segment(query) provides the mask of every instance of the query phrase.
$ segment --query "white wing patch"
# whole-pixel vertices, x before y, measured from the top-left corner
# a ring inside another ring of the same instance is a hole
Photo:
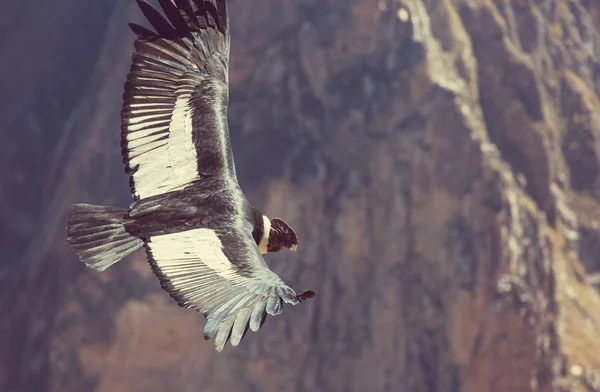
[[[157,236],[153,236],[147,244],[150,249],[155,262],[165,276],[169,278],[176,290],[182,285],[192,284],[195,277],[200,285],[205,278],[210,279],[210,275],[216,274],[230,282],[242,281],[248,279],[238,274],[223,252],[221,241],[213,230],[202,228],[182,232]]]
[[[136,193],[141,199],[164,193],[180,190],[200,179],[197,169],[197,154],[192,137],[192,115],[190,106],[191,88],[179,89],[175,94],[177,98],[172,113],[158,105],[138,105],[131,114],[140,114],[129,120],[127,127],[127,146],[129,150],[130,166],[139,168],[133,175]],[[169,113],[171,114],[169,124],[159,118]]]
[[[247,328],[255,332],[260,328],[266,314],[275,315],[281,313],[284,302],[296,305],[299,301],[294,291],[283,283],[280,278],[265,266],[247,277],[240,274],[224,254],[222,242],[212,229],[200,228],[177,233],[154,236],[147,241],[146,245],[154,272],[161,281],[161,285],[177,302],[181,306],[194,309],[208,317],[204,332],[205,339],[215,338],[215,346],[218,351],[222,350],[229,337],[233,346],[239,344]],[[262,259],[252,238],[248,236],[247,243],[254,248],[255,255]],[[252,251],[248,251],[250,259]],[[245,265],[250,266],[247,260]]]

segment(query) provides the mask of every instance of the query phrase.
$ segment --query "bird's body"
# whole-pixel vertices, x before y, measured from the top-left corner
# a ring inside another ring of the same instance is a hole
[[[268,268],[261,255],[287,248],[296,251],[298,236],[288,224],[277,218],[269,219],[249,202],[238,184],[227,123],[229,38],[226,0],[159,0],[167,19],[144,0],[137,2],[156,32],[137,25],[130,25],[137,37],[130,71],[123,96],[121,139],[122,154],[134,201],[128,210],[84,204],[76,204],[69,214],[67,222],[68,243],[88,267],[101,271],[143,246],[150,264],[161,285],[181,306],[195,309],[206,317],[205,338],[214,338],[219,352],[227,341],[237,346],[248,328],[258,331],[267,314],[280,314],[284,303],[296,304],[315,293],[309,292],[298,295]]]

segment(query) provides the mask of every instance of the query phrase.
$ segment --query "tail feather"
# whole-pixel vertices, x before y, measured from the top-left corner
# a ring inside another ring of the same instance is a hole
[[[143,244],[142,240],[129,234],[123,224],[127,211],[123,209],[85,204],[75,204],[67,216],[67,243],[77,254],[79,258],[87,267],[99,271],[104,270],[141,247]]]

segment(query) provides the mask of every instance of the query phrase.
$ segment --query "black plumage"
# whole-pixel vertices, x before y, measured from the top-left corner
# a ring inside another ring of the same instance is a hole
[[[180,306],[194,309],[206,316],[205,339],[215,338],[215,347],[220,351],[228,340],[236,346],[249,329],[257,331],[267,316],[281,313],[284,303],[297,304],[315,293],[309,292],[298,295],[267,267],[261,254],[288,248],[295,251],[299,240],[293,229],[281,219],[269,219],[247,200],[238,184],[227,124],[229,40],[226,0],[158,0],[165,16],[144,0],[136,0],[142,12],[154,30],[130,23],[131,29],[137,37],[131,67],[124,88],[121,116],[121,146],[125,172],[129,174],[133,203],[128,210],[82,204],[74,205],[67,219],[68,243],[88,267],[101,271],[143,246],[152,269],[162,287]]]

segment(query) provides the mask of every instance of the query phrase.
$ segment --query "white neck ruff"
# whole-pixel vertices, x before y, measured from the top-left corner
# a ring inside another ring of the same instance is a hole
[[[271,223],[269,217],[262,215],[263,221],[263,231],[261,239],[258,245],[259,250],[261,254],[265,254],[268,253],[267,247],[269,240],[269,236],[271,227]]]

